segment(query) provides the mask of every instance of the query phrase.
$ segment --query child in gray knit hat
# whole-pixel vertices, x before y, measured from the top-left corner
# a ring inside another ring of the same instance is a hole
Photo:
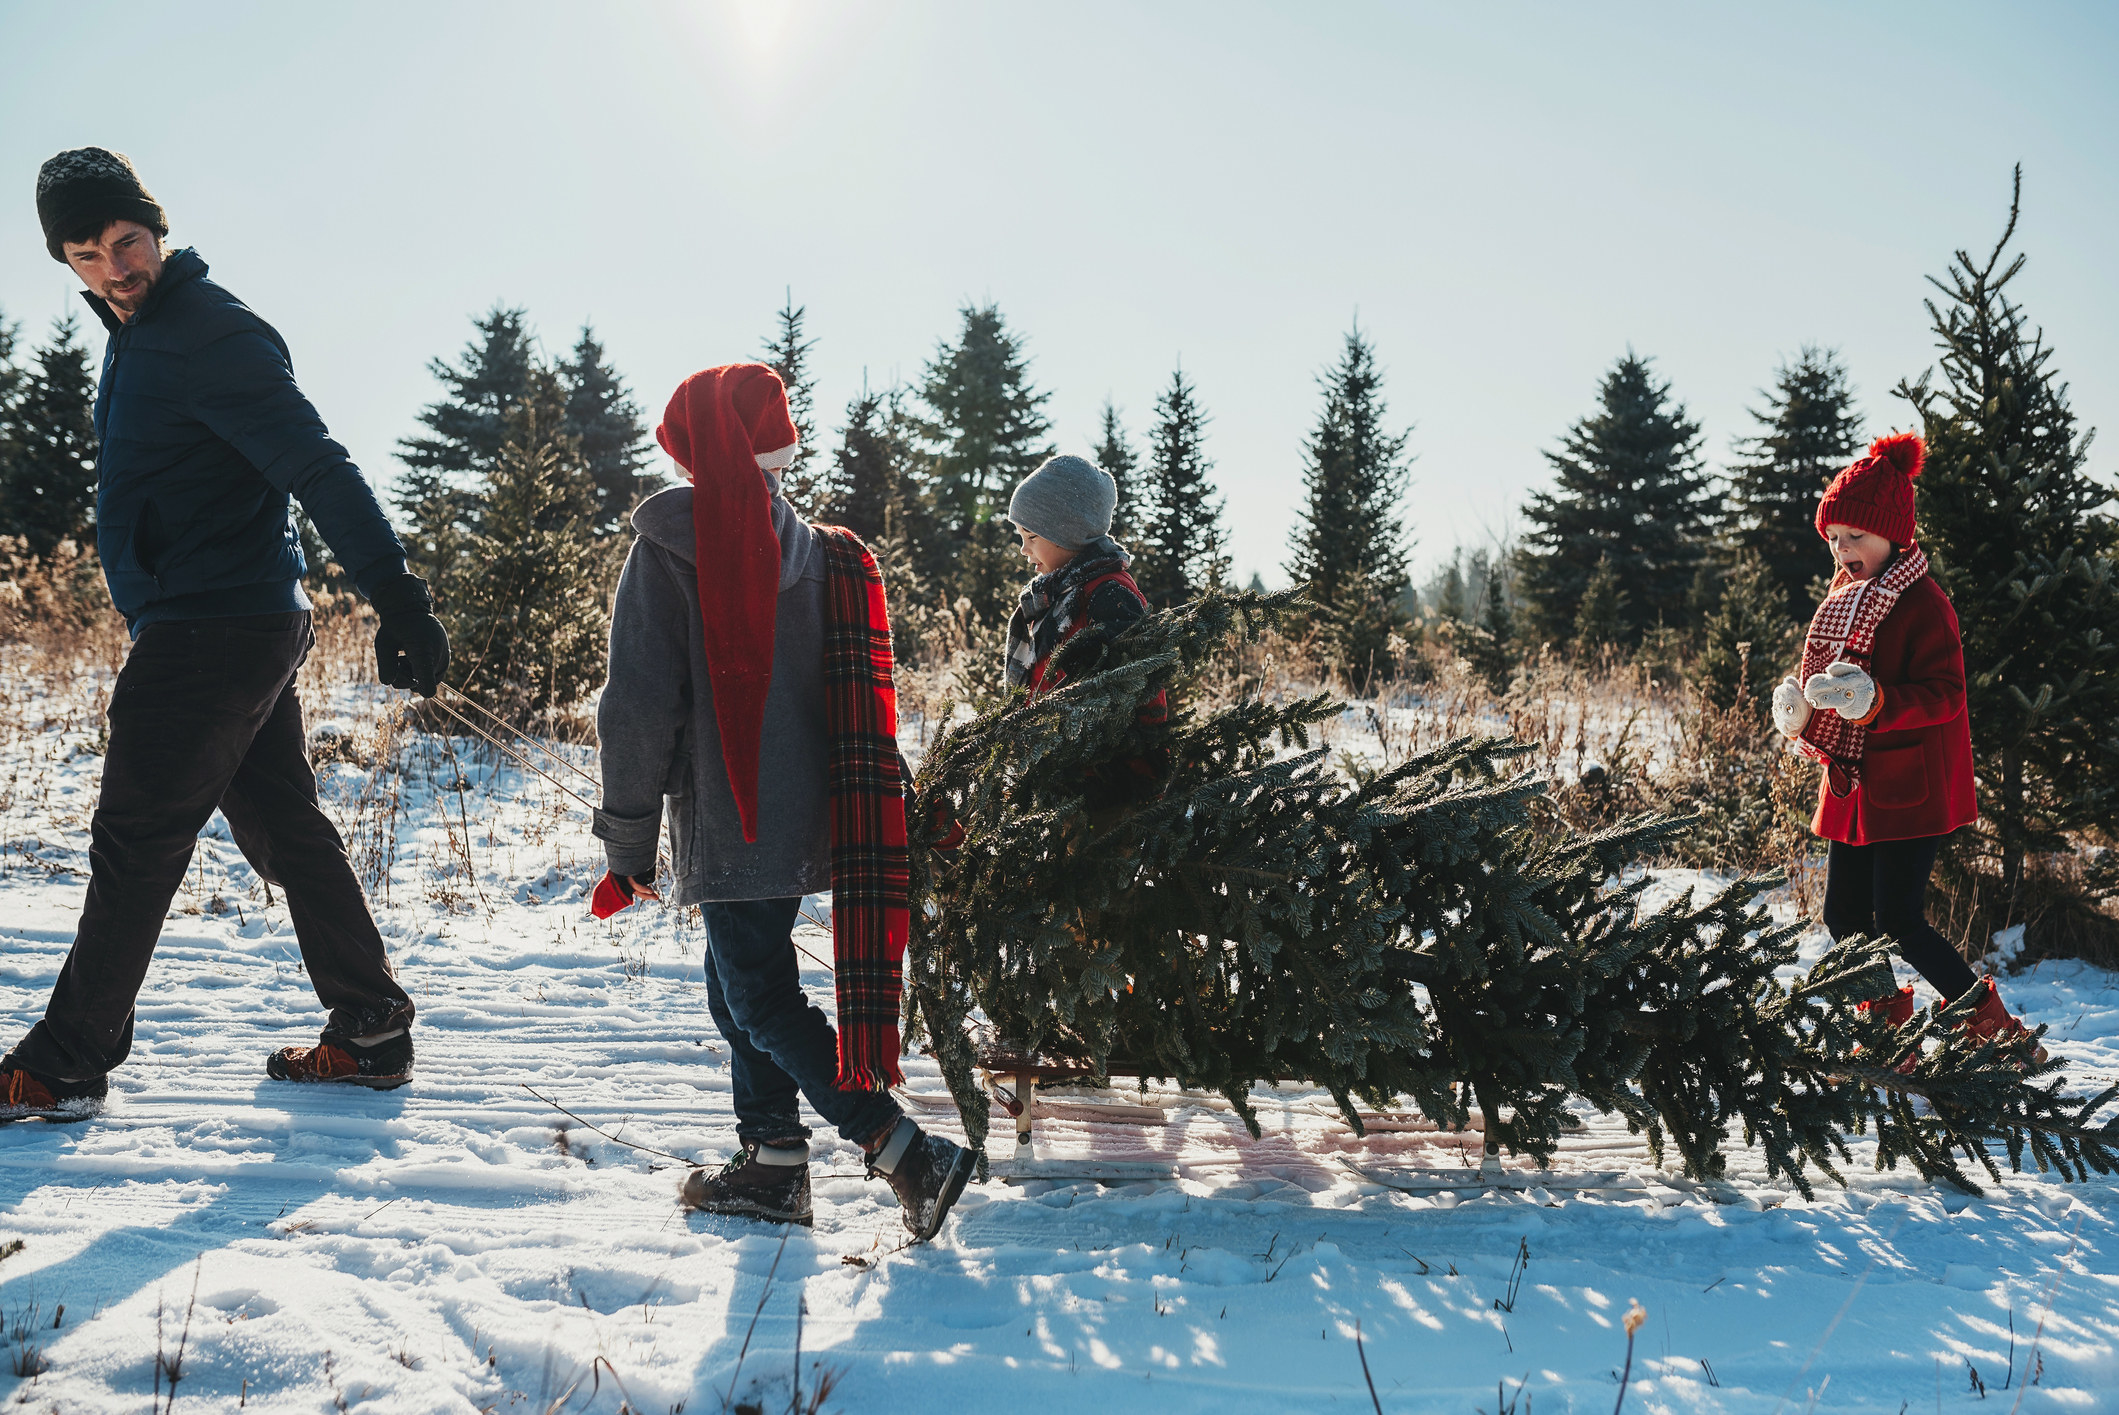
[[[1059,685],[1049,661],[1058,646],[1095,621],[1112,636],[1146,612],[1146,602],[1128,572],[1131,556],[1109,535],[1116,502],[1116,483],[1109,473],[1081,457],[1061,454],[1048,459],[1017,487],[1010,501],[1009,518],[1017,528],[1023,554],[1037,570],[1010,621],[1006,670],[1010,685],[1028,687],[1033,695]]]

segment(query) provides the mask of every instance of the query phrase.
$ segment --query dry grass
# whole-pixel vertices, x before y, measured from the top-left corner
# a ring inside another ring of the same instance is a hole
[[[1592,831],[1650,810],[1699,818],[1663,861],[1737,873],[1778,867],[1789,875],[1798,909],[1813,915],[1822,891],[1822,849],[1806,828],[1816,792],[1814,771],[1785,752],[1752,703],[1721,711],[1692,693],[1663,651],[1637,659],[1544,652],[1513,666],[1503,686],[1492,662],[1461,656],[1446,633],[1393,644],[1388,674],[1351,682],[1310,639],[1273,631],[1228,653],[1202,681],[1201,711],[1251,695],[1282,697],[1331,691],[1349,704],[1316,734],[1350,771],[1392,765],[1467,734],[1513,735],[1535,748],[1522,762],[1553,785],[1540,817],[1550,826]],[[525,855],[558,857],[578,830],[578,803],[540,779],[517,772],[496,783],[503,755],[405,694],[343,691],[374,683],[372,611],[349,590],[314,589],[316,645],[298,677],[320,770],[345,762],[363,775],[342,825],[362,885],[382,902],[409,873],[426,902],[447,915],[489,911],[482,876],[520,877]],[[30,556],[21,542],[0,537],[0,859],[0,869],[69,870],[76,855],[59,840],[86,831],[92,799],[55,796],[59,762],[102,751],[109,694],[129,645],[90,551],[65,542],[48,558]],[[1949,859],[1937,873],[1930,913],[1938,927],[1971,956],[2007,923],[2030,924],[2030,957],[2075,955],[2119,967],[2119,851],[2088,850],[2033,859],[2018,898],[2007,901],[1975,860]],[[1005,620],[962,602],[897,611],[899,711],[920,748],[951,713],[998,698]],[[523,725],[593,770],[594,707],[579,703]],[[410,800],[438,793],[443,837],[418,860],[402,829]],[[499,828],[495,791],[531,805]],[[223,901],[200,898],[179,907],[214,910]]]

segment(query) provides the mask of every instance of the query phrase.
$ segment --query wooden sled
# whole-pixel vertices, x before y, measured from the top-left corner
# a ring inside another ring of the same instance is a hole
[[[1098,1074],[1092,1064],[1079,1059],[1030,1053],[987,1042],[978,1047],[976,1061],[981,1080],[996,1107],[1015,1121],[1015,1143],[1012,1155],[989,1158],[989,1174],[1005,1181],[1020,1182],[1036,1179],[1114,1183],[1176,1179],[1179,1165],[1165,1161],[1102,1160],[1084,1157],[1039,1155],[1036,1126],[1039,1117],[1156,1126],[1168,1124],[1168,1113],[1160,1107],[1130,1102],[1110,1091],[1087,1088],[1082,1084]],[[1106,1077],[1139,1075],[1136,1068],[1115,1060],[1102,1071]]]

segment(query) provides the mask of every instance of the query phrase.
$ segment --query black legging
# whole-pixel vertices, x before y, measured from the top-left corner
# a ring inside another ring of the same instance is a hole
[[[1860,847],[1831,841],[1823,909],[1825,927],[1836,941],[1855,935],[1887,936],[1901,955],[1948,1001],[1953,1001],[1979,981],[1957,950],[1924,918],[1924,896],[1942,836],[1882,842]]]

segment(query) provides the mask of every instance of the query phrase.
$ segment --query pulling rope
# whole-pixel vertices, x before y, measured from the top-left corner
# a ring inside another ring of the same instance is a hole
[[[523,768],[537,775],[592,813],[598,808],[593,803],[546,771],[457,711],[436,695],[426,700],[453,718],[473,735],[505,754]]]
[[[443,682],[440,687],[447,689],[456,699],[474,710],[495,725],[534,746],[548,758],[567,768],[592,786],[600,788],[600,780],[537,738],[508,722],[453,685]]]
[[[427,699],[478,738],[506,755],[520,766],[538,776],[594,814],[598,807],[549,773],[540,768],[508,744],[455,710],[437,694]],[[444,685],[453,696],[504,729],[533,744],[549,758],[563,765],[585,780],[600,787],[596,777],[533,737],[515,728],[452,685]],[[833,964],[822,959],[797,942],[795,948],[817,966],[827,971],[834,971]],[[829,933],[831,924],[798,907],[799,918]]]

